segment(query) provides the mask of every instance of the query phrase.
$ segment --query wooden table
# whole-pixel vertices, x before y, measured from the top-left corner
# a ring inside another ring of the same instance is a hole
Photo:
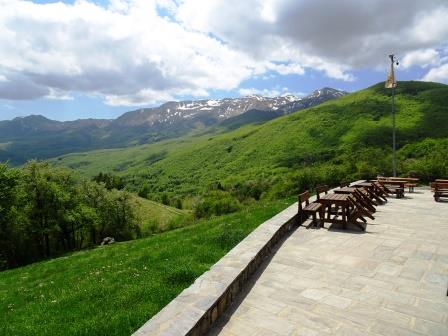
[[[350,196],[349,194],[327,194],[321,196],[317,202],[321,203],[324,208],[327,212],[327,216],[322,219],[325,224],[325,222],[334,223],[342,223],[344,229],[346,229],[346,224],[348,223],[349,211],[350,204],[348,200]],[[338,207],[341,207],[342,211],[342,219],[337,219],[337,213],[335,217],[331,218],[331,208],[332,204]]]
[[[354,199],[370,212],[376,212],[376,210],[374,206],[375,204],[372,199],[372,194],[368,192],[368,190],[365,192],[361,191],[365,187],[344,187],[342,188],[336,189],[335,188],[334,193],[339,194],[346,194],[353,195]],[[359,190],[359,193],[356,193],[357,190]]]
[[[413,192],[414,191],[414,187],[416,187],[418,182],[419,182],[419,178],[414,178],[396,177],[382,177],[377,180],[380,182],[386,183],[391,182],[403,182],[405,187],[409,188],[409,192]]]
[[[353,194],[357,188],[353,187],[342,187],[344,188],[334,189],[334,193],[339,194]]]
[[[360,187],[369,188],[373,188],[373,183],[369,182],[363,182],[359,183],[357,183],[357,184],[353,186],[355,187]]]
[[[380,181],[379,183],[383,184],[381,185],[386,185],[392,192],[392,193],[396,194],[396,198],[400,198],[404,197],[404,195],[405,181],[397,181],[399,180],[393,181],[389,180],[387,181]]]

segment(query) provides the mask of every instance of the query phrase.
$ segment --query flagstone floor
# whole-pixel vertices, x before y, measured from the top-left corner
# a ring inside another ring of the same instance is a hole
[[[335,230],[298,228],[286,239],[273,256],[260,269],[240,297],[217,322],[209,335],[246,336],[264,335],[268,336],[287,335],[421,335],[448,336],[448,202],[435,202],[429,189],[418,189],[413,193],[407,193],[404,199],[390,198],[388,203],[377,208],[374,221],[369,220],[366,232],[362,233]]]

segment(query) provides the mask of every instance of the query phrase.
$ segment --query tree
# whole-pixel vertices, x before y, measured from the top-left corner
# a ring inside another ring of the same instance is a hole
[[[19,230],[20,216],[17,210],[19,203],[18,187],[20,183],[20,171],[16,169],[9,169],[7,164],[0,164],[0,269],[6,268],[9,266],[14,266],[18,263],[19,255],[18,247],[21,246]]]
[[[106,189],[110,190],[115,189],[120,190],[124,188],[125,184],[122,178],[116,175],[115,175],[108,173],[104,173],[100,172],[97,176],[93,177],[93,179],[92,180],[98,183],[104,183]]]
[[[66,215],[67,211],[74,207],[73,195],[73,189],[75,182],[72,172],[66,169],[51,167],[48,162],[29,161],[24,168],[24,180],[23,187],[28,200],[27,205],[27,212],[30,228],[30,232],[35,236],[41,257],[48,257],[52,255],[53,249],[57,249],[61,243],[57,241],[52,244],[51,239],[59,233],[63,240],[65,246],[61,249],[67,250],[73,248],[73,230],[69,225],[69,221]]]
[[[67,251],[75,250],[99,243],[106,236],[112,236],[118,240],[124,240],[138,237],[140,233],[136,218],[135,206],[129,193],[115,189],[107,190],[104,183],[98,183],[81,179],[70,169],[51,166],[48,162],[30,161],[22,169],[11,169],[5,164],[0,164],[0,269],[18,266],[41,259],[58,255]]]
[[[131,199],[130,193],[122,191],[112,190],[107,194],[107,213],[103,214],[108,221],[108,226],[103,234],[111,235],[118,240],[126,240],[134,238],[140,235],[138,224],[137,226],[136,216]]]

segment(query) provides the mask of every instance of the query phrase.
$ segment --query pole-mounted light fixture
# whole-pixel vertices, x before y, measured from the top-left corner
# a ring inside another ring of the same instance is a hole
[[[395,89],[397,85],[394,74],[394,64],[398,66],[399,63],[393,53],[389,57],[391,61],[390,70],[388,74],[387,79],[385,85],[386,88],[392,88],[392,138],[393,160],[392,165],[393,167],[393,175],[395,178],[397,174],[396,163],[396,131],[395,108]]]

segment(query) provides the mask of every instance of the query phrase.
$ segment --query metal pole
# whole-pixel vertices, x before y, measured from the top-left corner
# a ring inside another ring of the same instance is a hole
[[[392,136],[393,144],[392,148],[393,150],[393,175],[395,178],[397,174],[396,163],[396,131],[395,110],[395,86],[392,86],[392,120],[393,132]],[[393,75],[394,69],[394,54],[390,55],[389,56],[391,60],[391,72]],[[395,77],[393,77],[393,81],[395,82]]]
[[[397,176],[396,165],[396,127],[394,102],[395,94],[395,88],[392,88],[392,112],[393,140],[393,176],[395,177]]]

